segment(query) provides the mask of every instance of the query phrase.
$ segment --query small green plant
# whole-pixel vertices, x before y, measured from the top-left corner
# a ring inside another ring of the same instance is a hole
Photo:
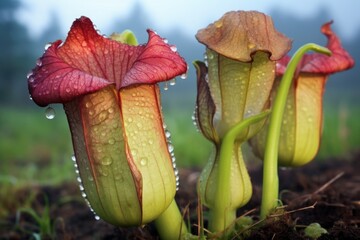
[[[186,77],[187,66],[174,45],[170,45],[154,31],[148,30],[150,40],[144,45],[138,45],[135,36],[129,31],[112,35],[110,39],[104,37],[96,31],[90,19],[82,17],[75,21],[65,42],[57,41],[47,46],[44,55],[37,60],[36,67],[28,75],[29,91],[34,102],[40,106],[56,103],[63,103],[70,129],[75,154],[73,158],[78,168],[80,188],[95,213],[107,222],[117,226],[138,226],[154,221],[161,239],[193,239],[174,198],[179,182],[172,142],[162,115],[158,83],[170,80],[177,76]],[[199,202],[209,208],[209,228],[205,231],[200,213],[199,238],[227,238],[237,234],[232,231],[246,231],[253,222],[247,217],[237,219],[236,210],[248,202],[252,194],[252,187],[245,163],[241,145],[250,140],[255,152],[264,159],[263,181],[263,194],[261,208],[261,222],[278,206],[279,179],[277,173],[278,165],[299,166],[311,161],[317,153],[320,139],[322,115],[322,95],[326,80],[329,74],[350,68],[353,64],[352,58],[342,47],[337,37],[332,31],[328,22],[322,29],[329,42],[326,48],[311,43],[300,48],[291,59],[286,54],[291,48],[291,41],[275,29],[270,16],[254,11],[240,11],[226,13],[222,18],[197,33],[196,38],[206,46],[205,62],[195,61],[198,91],[195,114],[196,121],[200,131],[213,145],[213,153],[202,172],[198,186]],[[30,209],[21,210],[33,217],[40,227],[40,234],[52,234],[50,217],[46,207],[41,216]],[[54,110],[49,106],[46,111],[47,118],[54,119]],[[303,55],[310,50],[317,52],[310,55]]]
[[[326,234],[328,233],[326,229],[322,228],[320,224],[318,223],[311,223],[311,224],[307,226],[304,230],[304,232],[305,236],[315,240],[319,238],[322,234]]]
[[[0,218],[2,218],[8,215],[9,211],[12,207],[11,205],[15,206],[16,209],[16,201],[14,201],[15,196],[16,186],[17,179],[9,176],[4,176],[0,175]],[[11,198],[8,196],[14,196],[14,198]]]
[[[50,206],[48,202],[48,200],[46,196],[44,196],[44,199],[45,203],[41,213],[39,213],[32,208],[30,207],[23,207],[19,209],[18,210],[18,221],[19,221],[22,215],[29,215],[35,222],[38,229],[38,231],[37,232],[33,232],[32,234],[35,239],[39,239],[48,238],[52,239],[55,237],[54,232],[54,228],[52,222],[52,220],[50,214]],[[26,231],[28,230],[23,230]]]

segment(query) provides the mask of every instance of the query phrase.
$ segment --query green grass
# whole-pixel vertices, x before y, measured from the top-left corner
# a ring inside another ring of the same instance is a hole
[[[2,107],[0,118],[0,162],[1,160],[0,175],[3,178],[10,178],[19,183],[27,183],[31,181],[35,181],[47,183],[57,183],[75,176],[73,164],[70,159],[72,152],[71,140],[66,119],[61,108],[56,108],[57,113],[55,119],[51,120],[46,119],[44,113],[45,109],[39,108],[35,110],[21,109]]]
[[[359,107],[355,104],[334,104],[332,105],[325,105],[324,116],[324,122],[322,138],[320,147],[319,152],[317,156],[318,159],[324,159],[333,156],[339,156],[344,155],[351,154],[352,151],[360,149],[360,111]]]

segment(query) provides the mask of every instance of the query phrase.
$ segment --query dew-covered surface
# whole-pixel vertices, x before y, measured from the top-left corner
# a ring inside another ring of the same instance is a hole
[[[280,213],[276,218],[272,218],[261,226],[251,227],[246,233],[242,232],[246,239],[309,239],[304,237],[304,229],[307,225],[317,222],[329,232],[318,239],[359,239],[360,233],[359,227],[360,223],[360,151],[345,158],[331,159],[325,162],[314,162],[300,168],[294,169],[280,170],[281,194],[283,203],[287,206],[285,210],[288,214]],[[50,208],[51,232],[52,236],[43,236],[43,239],[109,239],[159,239],[155,229],[152,224],[143,227],[127,228],[115,227],[95,218],[81,194],[81,188],[75,178],[74,181],[65,183],[55,186],[45,186],[33,185],[17,190],[12,197],[13,202],[8,202],[7,208],[8,216],[0,220],[0,239],[32,239],[35,233],[40,233],[39,225],[28,213],[20,213],[16,206],[27,205],[37,212],[41,216],[44,212],[47,201]],[[177,201],[183,210],[189,208],[186,214],[190,218],[193,232],[196,234],[197,212],[196,182],[200,172],[195,169],[179,169],[180,187],[176,195]],[[250,211],[250,215],[256,223],[258,214],[257,208],[260,204],[261,188],[261,167],[251,167],[250,172],[254,186],[254,193],[250,202],[238,212],[238,216]],[[206,227],[206,214],[204,214]]]

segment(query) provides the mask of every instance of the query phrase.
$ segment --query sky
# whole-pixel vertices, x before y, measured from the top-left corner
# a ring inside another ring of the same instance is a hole
[[[205,27],[210,23],[220,18],[225,12],[233,10],[257,10],[269,14],[274,10],[288,13],[294,16],[303,17],[310,17],[318,13],[322,9],[326,9],[330,14],[338,27],[340,36],[345,39],[350,39],[356,35],[360,30],[360,0],[303,0],[299,1],[285,0],[180,0],[174,1],[162,0],[62,0],[21,0],[24,5],[17,15],[18,19],[28,27],[32,36],[37,37],[48,26],[52,14],[56,14],[60,22],[61,29],[65,35],[70,28],[73,21],[80,16],[85,16],[90,17],[95,25],[105,34],[110,34],[114,31],[120,31],[123,29],[111,29],[115,20],[125,19],[132,12],[134,7],[141,5],[146,14],[152,20],[149,27],[160,32],[165,32],[172,29],[181,29],[186,35],[193,36],[196,34],[197,30]]]

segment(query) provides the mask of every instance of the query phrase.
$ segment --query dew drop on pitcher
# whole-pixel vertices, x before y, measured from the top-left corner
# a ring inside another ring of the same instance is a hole
[[[174,52],[178,51],[177,50],[177,47],[174,45],[169,48]]]
[[[47,109],[46,107],[45,114],[46,118],[50,120],[55,118],[55,111],[52,107],[48,107]]]
[[[48,50],[49,47],[51,47],[51,43],[47,43],[44,47],[45,52],[47,50]]]
[[[168,88],[168,83],[166,81],[164,84],[164,88],[162,88],[166,91],[167,91],[169,87]]]
[[[174,86],[176,83],[176,79],[174,78],[169,81],[170,86]]]
[[[182,79],[186,79],[187,77],[187,73],[184,73],[180,75],[181,80]]]

